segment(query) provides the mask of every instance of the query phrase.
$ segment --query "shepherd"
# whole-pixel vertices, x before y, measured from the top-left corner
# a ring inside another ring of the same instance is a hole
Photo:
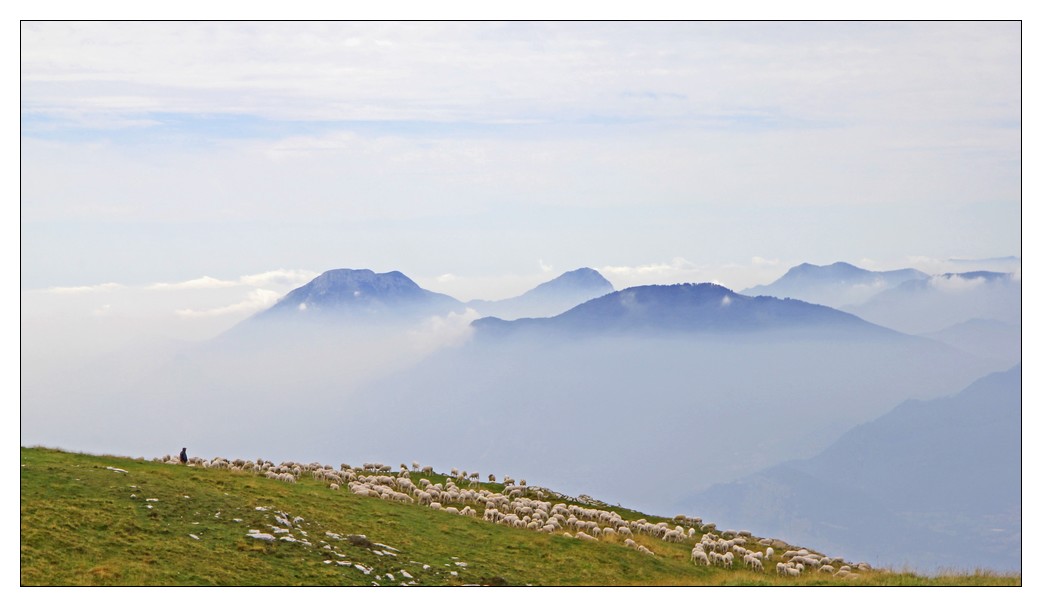
[[[183,447],[180,453],[179,458],[181,463],[183,464],[187,464],[188,462],[188,458],[185,447]]]

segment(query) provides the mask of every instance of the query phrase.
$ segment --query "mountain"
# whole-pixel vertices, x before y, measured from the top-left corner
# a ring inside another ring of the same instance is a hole
[[[964,351],[995,359],[1011,366],[1022,360],[1022,326],[995,320],[974,318],[938,331],[922,334],[922,336],[960,349]]]
[[[893,566],[912,564],[921,570],[982,567],[1000,571],[1021,570],[1021,393],[1022,373],[1020,366],[984,377],[952,396],[922,401],[907,401],[876,419],[850,430],[812,459],[788,461],[732,483],[718,485],[684,500],[683,505],[730,526],[748,526],[798,542],[812,543],[821,538],[819,546],[833,553]]]
[[[599,297],[549,319],[480,319],[471,323],[476,337],[458,347],[442,349],[416,365],[337,398],[326,428],[308,436],[309,446],[330,452],[345,448],[389,457],[394,444],[408,443],[437,461],[482,462],[487,466],[509,466],[528,475],[647,508],[668,509],[690,492],[730,481],[794,457],[812,457],[853,426],[875,418],[906,398],[933,398],[997,368],[995,364],[932,341],[880,328],[838,310],[795,300],[742,296],[716,284],[633,287]],[[356,433],[346,448],[342,428],[368,427],[377,420],[393,420],[395,441],[390,444],[377,433]]]
[[[323,273],[308,283],[292,291],[267,310],[255,316],[257,320],[315,319],[325,322],[336,322],[362,320],[383,321],[445,314],[449,312],[462,312],[465,305],[450,296],[423,289],[401,272],[395,271],[379,274],[370,270],[334,269]]]
[[[888,271],[869,271],[845,262],[838,262],[824,266],[803,263],[790,269],[781,278],[767,285],[760,285],[744,290],[742,294],[751,296],[764,295],[779,297],[788,297],[838,308],[844,306],[863,302],[876,293],[898,285],[906,281],[927,278],[927,274],[914,269],[903,269]]]
[[[580,268],[565,273],[516,297],[496,301],[474,300],[467,303],[468,307],[474,308],[483,316],[493,316],[508,320],[525,317],[544,317],[559,314],[575,306],[591,299],[614,291],[614,286],[595,270],[588,268]]]
[[[860,305],[842,308],[867,320],[899,331],[916,334],[936,332],[973,319],[992,320],[1014,325],[1020,325],[1022,290],[1019,274],[984,271],[942,274],[910,281],[877,294]]]
[[[423,289],[401,272],[376,273],[370,270],[336,269],[324,272],[306,284],[291,291],[271,307],[241,322],[217,337],[188,349],[169,372],[174,375],[225,376],[214,380],[230,384],[237,380],[244,386],[254,385],[260,375],[284,376],[291,381],[318,386],[331,385],[335,394],[393,370],[407,367],[438,347],[465,337],[468,323],[475,317],[463,303],[449,296]]]
[[[791,299],[780,299],[764,296],[752,297],[738,294],[725,287],[711,283],[639,286],[617,291],[586,302],[552,318],[505,320],[494,318],[483,318],[472,323],[479,335],[490,334],[502,335],[519,333],[604,335],[613,333],[652,334],[691,332],[722,334],[744,334],[770,332],[797,332],[805,336],[811,334],[847,334],[852,332],[881,335],[893,332],[872,325],[850,314],[824,306]]]

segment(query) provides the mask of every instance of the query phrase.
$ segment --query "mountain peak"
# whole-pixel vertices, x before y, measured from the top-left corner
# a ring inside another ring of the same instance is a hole
[[[615,287],[597,271],[588,267],[584,267],[564,273],[553,279],[537,286],[526,293],[549,293],[555,291],[596,291],[600,294],[613,291]]]
[[[524,317],[543,317],[554,316],[591,299],[614,291],[614,286],[595,270],[587,267],[583,267],[563,274],[537,286],[516,297],[497,301],[487,301],[475,300],[468,303],[483,315],[507,319],[514,319]]]
[[[342,316],[387,316],[425,314],[443,314],[451,310],[462,309],[462,304],[450,296],[425,290],[400,271],[377,273],[368,269],[334,269],[324,272],[308,283],[290,292],[272,307],[260,315],[265,317],[282,316],[320,316],[327,319]]]

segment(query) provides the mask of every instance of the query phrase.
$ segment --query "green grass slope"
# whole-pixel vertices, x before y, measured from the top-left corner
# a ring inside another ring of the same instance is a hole
[[[39,448],[21,448],[21,585],[32,586],[387,586],[534,585],[538,586],[695,585],[1021,585],[1020,577],[1002,577],[983,573],[933,577],[883,571],[859,571],[856,580],[809,570],[799,577],[780,577],[769,562],[765,573],[753,572],[736,563],[733,569],[691,563],[691,549],[698,537],[672,544],[640,533],[633,538],[655,554],[647,555],[625,546],[620,537],[592,541],[495,524],[478,517],[461,516],[419,505],[354,495],[345,487],[338,491],[306,474],[293,484],[242,471],[170,464],[122,457],[86,455]],[[669,520],[611,507],[626,520],[646,519],[650,523]],[[555,494],[546,501],[574,505],[575,501]],[[500,492],[504,485],[480,483],[480,488]],[[273,540],[250,537],[251,531],[272,536]],[[443,484],[447,477],[435,474],[428,480]],[[763,550],[755,538],[745,547]]]

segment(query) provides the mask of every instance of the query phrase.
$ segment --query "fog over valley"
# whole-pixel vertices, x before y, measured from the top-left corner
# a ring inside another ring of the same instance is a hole
[[[198,453],[254,458],[341,462],[421,460],[436,467],[495,472],[651,512],[710,511],[719,525],[762,525],[795,542],[813,527],[781,527],[718,503],[695,497],[786,462],[815,457],[855,427],[884,416],[909,399],[928,400],[953,396],[987,373],[1007,370],[1020,345],[978,353],[926,337],[909,335],[823,305],[789,298],[744,295],[713,283],[634,286],[617,291],[592,268],[566,273],[529,292],[554,291],[558,314],[507,320],[482,315],[475,307],[497,308],[490,299],[467,302],[422,288],[403,273],[340,269],[327,271],[212,339],[116,349],[86,358],[26,356],[23,362],[22,442],[102,453],[161,454],[186,442]],[[966,290],[933,294],[937,308],[957,321],[972,310],[971,324],[1004,323],[1020,296],[997,300],[990,292],[968,308]],[[823,494],[803,496],[840,521],[851,502],[838,499],[831,508]],[[547,299],[518,296],[507,302],[519,314],[525,302],[545,310]],[[860,556],[865,551],[854,537],[834,548]],[[924,495],[942,476],[918,479]],[[886,453],[891,443],[883,441],[870,448]],[[1009,274],[1003,284],[1017,283],[1019,274]],[[589,297],[592,278],[599,293]],[[1007,420],[1019,429],[1019,416]]]

